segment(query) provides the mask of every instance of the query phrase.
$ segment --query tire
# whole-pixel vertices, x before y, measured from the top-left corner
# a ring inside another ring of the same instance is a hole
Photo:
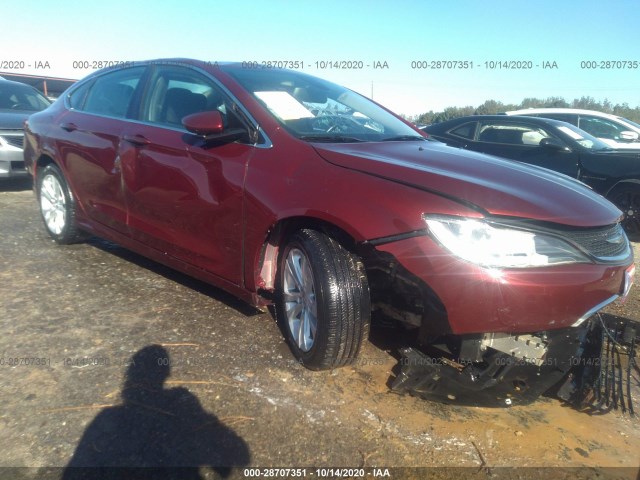
[[[54,164],[48,164],[40,173],[38,177],[37,194],[40,210],[47,232],[58,244],[68,244],[75,243],[84,239],[86,235],[78,229],[76,222],[76,204],[65,178],[60,169]]]
[[[618,207],[624,214],[622,225],[626,233],[631,237],[636,237],[640,236],[640,185],[624,185],[615,189],[607,198]]]
[[[368,337],[371,311],[368,282],[362,262],[332,238],[316,230],[304,229],[293,234],[280,253],[277,283],[278,287],[276,310],[278,320],[294,355],[304,366],[312,370],[326,370],[350,364],[356,360],[363,341]]]

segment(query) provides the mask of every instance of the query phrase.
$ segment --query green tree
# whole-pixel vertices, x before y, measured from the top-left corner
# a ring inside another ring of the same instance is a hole
[[[519,107],[520,109],[535,108],[539,108],[544,106],[542,100],[536,98],[530,97],[524,99],[521,103]]]
[[[572,108],[586,109],[593,110],[602,111],[602,105],[598,102],[592,97],[584,96],[579,99],[574,99],[572,104]]]
[[[544,107],[549,108],[566,108],[570,106],[568,102],[563,98],[559,97],[548,97],[544,102]]]
[[[482,115],[503,113],[506,111],[503,103],[498,101],[492,100],[487,100],[477,108],[474,113],[478,115]]]

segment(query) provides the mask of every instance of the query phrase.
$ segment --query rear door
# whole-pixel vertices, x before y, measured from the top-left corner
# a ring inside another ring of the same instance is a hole
[[[214,273],[236,284],[241,284],[243,213],[243,185],[245,170],[255,147],[243,141],[211,143],[185,129],[180,120],[190,114],[210,110],[220,110],[227,127],[235,128],[243,125],[232,111],[230,99],[215,80],[195,69],[179,65],[154,65],[139,114],[139,122],[130,124],[123,134],[123,138],[136,153],[123,158],[123,191],[129,214],[128,225],[133,238],[186,262]]]
[[[58,119],[58,123],[50,135],[55,136],[58,155],[64,167],[69,173],[68,178],[81,206],[89,217],[100,223],[123,233],[127,231],[126,221],[127,213],[121,187],[121,177],[120,168],[123,158],[133,153],[127,144],[122,144],[121,137],[126,128],[128,115],[147,67],[141,66],[109,72],[101,76],[73,91],[66,100],[69,110]]]

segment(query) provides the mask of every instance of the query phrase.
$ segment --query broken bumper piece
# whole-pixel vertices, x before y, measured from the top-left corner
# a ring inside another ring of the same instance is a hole
[[[529,404],[548,391],[553,391],[559,397],[581,410],[603,413],[616,408],[634,415],[632,396],[632,371],[637,370],[637,324],[626,319],[606,318],[598,314],[579,327],[547,332],[527,337],[537,340],[544,337],[544,356],[536,351],[542,344],[527,342],[529,357],[519,357],[491,348],[485,348],[481,361],[467,363],[442,357],[432,357],[414,348],[401,349],[401,369],[392,384],[392,390],[401,393],[408,393],[425,399],[460,405],[494,407]],[[498,347],[505,349],[503,345],[493,343]]]
[[[450,366],[439,359],[434,359],[413,348],[401,349],[402,359],[402,368],[392,385],[392,390],[399,393],[408,393],[425,399],[460,405],[494,407],[528,404],[534,401],[543,393],[560,380],[568,372],[556,369],[547,369],[533,365],[519,365],[506,355],[496,355],[493,362],[485,367],[465,366],[461,369]]]

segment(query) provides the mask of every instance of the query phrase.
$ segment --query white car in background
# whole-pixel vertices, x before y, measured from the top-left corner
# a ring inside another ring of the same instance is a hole
[[[617,149],[626,148],[640,149],[640,124],[634,122],[623,117],[592,110],[565,108],[531,108],[506,112],[507,115],[523,115],[555,119],[570,123],[598,138],[612,147]]]

